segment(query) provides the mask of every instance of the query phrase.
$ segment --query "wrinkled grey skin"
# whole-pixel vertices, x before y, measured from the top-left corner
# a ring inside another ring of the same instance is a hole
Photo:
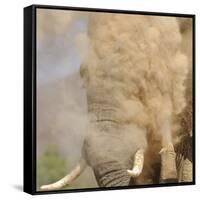
[[[97,182],[100,187],[107,187],[126,186],[130,185],[137,184],[137,179],[135,180],[128,175],[127,170],[132,168],[134,159],[135,153],[139,148],[144,147],[139,144],[135,143],[135,137],[144,137],[139,139],[145,144],[145,136],[141,134],[139,135],[132,133],[133,138],[125,132],[126,128],[117,121],[115,117],[115,114],[118,108],[112,98],[109,94],[105,94],[102,88],[88,88],[87,91],[88,113],[93,117],[90,117],[90,127],[88,131],[89,133],[85,139],[82,152],[83,156],[86,160],[88,165],[92,167]],[[180,144],[175,147],[175,149],[177,152],[177,174],[182,174],[183,168],[179,166],[184,165],[183,160],[189,157],[190,161],[191,161],[192,142],[188,143],[189,139],[185,139],[185,136]],[[160,158],[158,158],[153,169],[150,174],[145,175],[149,178],[138,184],[158,183],[175,182],[179,182],[178,178],[171,180],[161,180],[159,176],[160,176],[161,164]],[[188,176],[191,177],[191,168]],[[185,181],[188,182],[190,178]]]
[[[89,131],[88,137],[86,137],[83,148],[83,154],[86,159],[88,163],[93,169],[98,185],[102,187],[121,186],[127,186],[132,182],[130,177],[127,172],[127,170],[132,168],[134,154],[138,147],[132,146],[133,141],[130,141],[135,138],[126,137],[126,132],[123,131],[123,127],[119,125],[115,118],[115,113],[117,108],[112,101],[112,97],[109,96],[109,94],[105,94],[99,89],[94,90],[90,89],[87,94],[88,106],[88,111],[92,116],[90,123],[91,127]],[[131,152],[130,147],[132,150]]]

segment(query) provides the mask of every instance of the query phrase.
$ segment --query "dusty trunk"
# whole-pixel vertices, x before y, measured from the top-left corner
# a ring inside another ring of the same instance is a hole
[[[127,172],[127,168],[119,163],[118,163],[115,161],[109,161],[111,162],[103,163],[100,165],[94,167],[94,173],[99,186],[102,187],[107,187],[124,186],[128,186],[132,182],[131,178],[128,174]]]

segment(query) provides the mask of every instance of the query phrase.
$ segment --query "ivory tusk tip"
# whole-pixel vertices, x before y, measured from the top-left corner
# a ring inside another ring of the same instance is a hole
[[[134,169],[132,170],[127,170],[127,171],[129,175],[130,176],[134,178],[139,176],[141,173],[139,169]]]
[[[132,170],[127,170],[128,173],[131,177],[132,175]]]
[[[44,185],[39,188],[42,190],[48,190],[48,186],[46,185]]]
[[[173,152],[174,151],[174,147],[173,144],[169,143],[168,145],[164,147],[160,150],[159,154],[162,154],[163,152],[172,151]]]
[[[72,182],[82,173],[86,166],[86,163],[84,159],[81,159],[78,165],[67,175],[63,178],[56,182],[48,185],[43,185],[39,188],[42,190],[48,190],[46,191],[53,190],[58,190],[68,185]]]
[[[163,147],[159,152],[159,154],[162,154],[165,150]]]

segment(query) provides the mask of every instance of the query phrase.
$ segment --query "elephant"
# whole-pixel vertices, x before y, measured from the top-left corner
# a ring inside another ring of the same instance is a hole
[[[192,112],[192,102],[187,100],[184,94],[187,87],[182,87],[186,81],[186,77],[189,73],[184,71],[184,60],[180,65],[180,71],[176,71],[168,64],[174,55],[175,68],[179,66],[176,55],[181,59],[185,57],[177,51],[181,39],[179,26],[175,18],[169,19],[173,25],[171,26],[165,19],[147,16],[136,16],[134,22],[130,16],[124,16],[123,23],[116,17],[111,14],[106,14],[91,20],[91,29],[89,32],[93,50],[89,53],[89,58],[96,57],[96,61],[89,61],[82,64],[80,72],[85,84],[87,95],[88,112],[90,124],[84,142],[82,149],[82,156],[79,163],[67,176],[55,183],[41,187],[42,190],[57,190],[68,185],[80,175],[87,165],[92,168],[97,182],[100,187],[108,187],[155,184],[186,182],[191,182],[193,169],[192,160],[192,125],[188,126],[185,130],[179,129],[178,142],[174,142],[172,134],[173,130],[173,120],[180,126],[180,125],[186,115],[186,121],[183,126],[188,122],[192,124],[191,114],[188,119],[188,111]],[[131,67],[128,63],[123,63],[128,58],[125,56],[119,62],[115,56],[125,52],[126,56],[130,53],[133,58]],[[132,68],[137,68],[138,63],[147,67],[148,72],[138,67],[138,71],[135,71],[130,79],[132,82],[128,82]],[[128,50],[123,46],[123,41],[131,36],[131,41],[124,42],[132,48]],[[121,33],[127,31],[132,24],[133,30],[132,35]],[[113,28],[116,23],[118,25],[114,33],[106,29],[109,27]],[[142,30],[148,32],[147,35],[142,35],[146,40],[140,39]],[[166,73],[163,75],[158,72],[162,65]],[[107,69],[109,65],[114,65],[121,70],[115,71],[115,67]],[[171,85],[171,80],[169,74],[173,74],[174,84]],[[131,91],[134,95],[129,95],[128,90],[131,83]],[[177,86],[177,81],[181,86],[181,91]],[[97,33],[100,29],[104,29],[101,34]],[[152,42],[153,40],[158,47],[159,51]],[[166,52],[166,47],[170,48],[170,52]],[[123,109],[126,105],[130,105],[127,109]],[[162,134],[154,134],[154,132],[162,132]],[[176,30],[170,36],[172,29]],[[142,51],[146,52],[145,56],[140,52]],[[179,42],[174,41],[174,36]],[[125,105],[120,103],[125,100]],[[186,105],[181,105],[183,100]],[[123,40],[118,39],[122,35]],[[188,95],[192,96],[191,90]],[[110,44],[111,40],[115,45]],[[110,40],[105,41],[105,37]],[[171,115],[175,116],[172,120]],[[142,77],[143,70],[145,73]],[[144,23],[140,23],[142,19]],[[155,126],[151,126],[155,122]],[[157,68],[152,65],[157,65]]]

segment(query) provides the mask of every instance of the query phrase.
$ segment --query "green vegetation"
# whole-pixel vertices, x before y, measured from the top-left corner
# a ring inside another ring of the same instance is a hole
[[[37,190],[39,190],[39,187],[42,185],[51,183],[56,181],[62,177],[66,175],[67,170],[66,163],[65,159],[60,155],[54,146],[48,146],[45,151],[44,154],[37,159],[37,168],[36,173],[37,171]]]
[[[37,190],[40,190],[40,186],[52,183],[64,177],[65,175],[71,171],[73,167],[70,161],[65,159],[57,150],[58,149],[54,146],[48,146],[44,152],[37,160],[37,170],[36,168],[37,176]],[[91,188],[97,186],[92,172],[88,169],[75,181],[71,185],[63,189],[87,188]]]

